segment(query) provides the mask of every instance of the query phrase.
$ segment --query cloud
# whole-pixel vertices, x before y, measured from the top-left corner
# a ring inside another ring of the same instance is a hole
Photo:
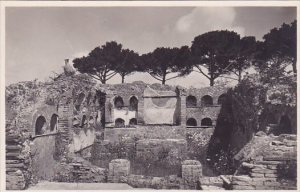
[[[226,29],[235,31],[244,37],[245,29],[240,26],[235,26],[236,13],[235,8],[229,7],[196,7],[189,13],[183,16],[178,19],[175,26],[175,30],[179,33],[188,34],[194,34],[198,35],[209,31],[216,30]]]

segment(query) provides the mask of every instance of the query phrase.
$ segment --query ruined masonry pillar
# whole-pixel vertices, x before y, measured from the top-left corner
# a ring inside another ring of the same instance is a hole
[[[125,159],[113,159],[109,164],[108,182],[115,183],[123,183],[127,182],[127,178],[130,172],[130,161]]]
[[[184,188],[187,189],[196,189],[197,182],[198,182],[200,177],[202,177],[202,166],[200,162],[196,160],[184,160],[182,164],[182,177],[184,184]]]
[[[181,90],[180,97],[180,103],[181,107],[180,105],[181,111],[180,116],[181,126],[186,126],[186,122],[187,118],[186,119],[187,114],[186,109],[186,94],[185,90]]]

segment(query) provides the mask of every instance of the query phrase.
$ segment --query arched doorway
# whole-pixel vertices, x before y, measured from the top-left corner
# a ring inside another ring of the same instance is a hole
[[[35,135],[41,135],[45,133],[46,131],[47,126],[45,117],[43,116],[39,116],[36,121],[35,126]]]

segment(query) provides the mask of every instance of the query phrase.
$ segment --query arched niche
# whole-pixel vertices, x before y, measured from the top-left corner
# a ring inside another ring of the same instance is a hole
[[[189,95],[186,99],[186,106],[189,107],[196,107],[197,105],[197,100],[195,96]]]
[[[205,118],[201,120],[201,126],[205,126],[208,127],[212,126],[212,120],[209,118]]]
[[[114,107],[118,109],[122,109],[124,105],[124,101],[123,101],[122,97],[119,96],[115,98],[114,101]]]
[[[205,106],[203,107],[208,106],[212,106],[213,104],[213,98],[210,96],[208,95],[206,95],[202,97],[201,100],[201,106]]]
[[[125,121],[121,118],[117,118],[115,121],[115,127],[117,128],[121,128],[125,127]]]
[[[218,98],[218,105],[222,105],[227,98],[227,95],[225,94],[221,94]]]
[[[132,96],[129,101],[129,110],[133,111],[137,111],[138,109],[138,99],[134,96]]]
[[[135,125],[137,125],[137,119],[136,118],[132,118],[131,120],[130,118],[129,124],[130,126]]]
[[[58,124],[58,115],[57,114],[53,114],[51,117],[50,124],[50,131],[52,132],[57,130]]]
[[[197,126],[197,122],[196,119],[192,118],[188,118],[186,122],[186,125],[189,126]]]

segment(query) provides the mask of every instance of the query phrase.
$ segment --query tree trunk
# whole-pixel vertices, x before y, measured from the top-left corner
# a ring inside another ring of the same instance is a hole
[[[162,79],[162,85],[165,85],[166,79],[166,73],[164,73]]]
[[[242,71],[240,69],[238,72],[238,82],[241,82],[242,76]]]
[[[210,80],[210,86],[214,86],[214,79],[212,77]]]
[[[163,78],[162,83],[162,85],[165,85],[166,80],[164,79],[166,78]]]
[[[105,78],[102,80],[101,81],[102,84],[106,84],[106,80]]]
[[[122,75],[122,84],[123,84],[125,79],[125,75]]]
[[[296,61],[293,61],[292,65],[293,67],[293,71],[295,75],[297,72],[297,70]]]

